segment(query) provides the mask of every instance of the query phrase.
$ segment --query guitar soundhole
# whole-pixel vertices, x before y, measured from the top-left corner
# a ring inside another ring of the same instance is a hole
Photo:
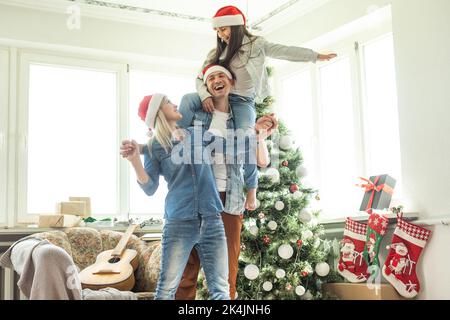
[[[114,257],[109,260],[107,261],[110,263],[117,263],[121,260],[120,259],[119,257]]]

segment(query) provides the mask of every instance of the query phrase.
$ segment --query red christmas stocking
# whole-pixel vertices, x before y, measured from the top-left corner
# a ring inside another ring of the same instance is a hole
[[[432,232],[419,226],[404,221],[400,215],[397,219],[397,225],[393,235],[391,245],[386,247],[390,250],[385,263],[382,269],[382,273],[386,280],[390,282],[402,297],[411,298],[416,296],[420,290],[420,284],[416,274],[416,268],[418,261],[420,255],[431,233]]]
[[[355,221],[347,217],[346,221],[343,240],[341,241],[342,245],[339,263],[338,266],[338,272],[351,283],[363,282],[367,280],[367,264],[363,257],[363,252],[365,245],[367,225]]]

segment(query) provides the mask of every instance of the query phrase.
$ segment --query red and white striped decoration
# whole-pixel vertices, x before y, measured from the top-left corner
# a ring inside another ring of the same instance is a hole
[[[397,227],[408,234],[410,236],[416,239],[427,241],[431,233],[432,232],[428,230],[416,225],[411,224],[401,219],[398,219],[398,222]]]
[[[365,235],[366,235],[367,227],[367,225],[365,224],[360,223],[351,219],[351,218],[348,217],[346,218],[345,229],[358,234]]]

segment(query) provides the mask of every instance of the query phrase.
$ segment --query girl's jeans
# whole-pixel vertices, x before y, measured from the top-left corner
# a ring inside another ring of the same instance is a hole
[[[167,220],[164,226],[162,244],[161,271],[157,286],[155,300],[173,300],[192,249],[195,248],[198,253],[205,275],[211,299],[216,300],[229,300],[228,267],[228,258],[227,245],[223,223],[219,212],[217,215],[205,217],[199,215],[198,219],[190,220]]]

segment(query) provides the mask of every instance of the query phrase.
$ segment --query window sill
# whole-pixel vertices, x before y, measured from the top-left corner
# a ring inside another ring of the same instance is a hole
[[[67,228],[41,228],[35,227],[19,226],[11,228],[6,227],[0,228],[0,234],[8,234],[12,235],[19,234],[26,236],[27,235],[36,233],[53,231],[58,230],[62,231]],[[139,235],[147,233],[155,233],[162,232],[162,225],[158,225],[156,226],[146,227],[142,228],[138,228],[133,234]],[[125,227],[92,227],[88,227],[98,230],[108,230],[120,232],[125,232],[127,228]]]

